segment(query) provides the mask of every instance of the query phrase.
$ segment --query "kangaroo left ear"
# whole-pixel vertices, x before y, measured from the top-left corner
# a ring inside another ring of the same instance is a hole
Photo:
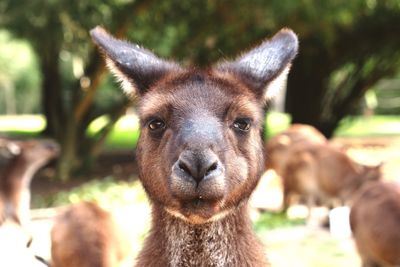
[[[90,31],[91,36],[94,42],[102,52],[106,59],[107,65],[110,70],[121,82],[123,90],[129,95],[143,95],[150,87],[169,73],[179,71],[181,67],[177,64],[160,58],[149,51],[134,44],[121,40],[116,39],[105,31],[103,28],[98,26]]]
[[[295,33],[289,29],[283,29],[270,39],[265,41],[260,45],[239,57],[233,61],[222,62],[216,66],[216,71],[228,72],[236,76],[251,89],[255,92],[257,96],[261,97],[265,100],[269,99],[275,95],[277,90],[283,85],[289,71],[291,62],[298,52],[298,39]]]

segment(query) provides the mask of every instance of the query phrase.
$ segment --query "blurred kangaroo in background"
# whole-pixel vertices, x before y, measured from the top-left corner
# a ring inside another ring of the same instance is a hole
[[[48,141],[38,141],[34,140],[30,141],[18,141],[8,140],[5,146],[10,155],[10,159],[8,160],[0,177],[0,223],[8,218],[12,218],[18,223],[22,225],[26,224],[29,220],[30,216],[29,212],[30,208],[30,185],[33,177],[38,170],[58,155],[58,147],[54,142]]]
[[[400,182],[382,182],[378,181],[365,184],[355,198],[351,207],[350,218],[350,222],[353,234],[358,251],[362,260],[362,267],[382,267],[387,266],[396,267],[400,266]]]
[[[293,124],[286,130],[276,135],[269,139],[265,146],[266,152],[266,169],[273,169],[278,175],[282,177],[289,155],[294,148],[299,145],[304,146],[314,144],[323,144],[327,142],[325,136],[312,126],[304,124]]]
[[[51,234],[51,240],[52,244],[51,248],[52,262],[52,267],[122,267],[126,258],[131,251],[130,243],[124,238],[124,234],[119,229],[111,214],[96,204],[91,202],[84,202],[72,205],[65,210],[55,219]]]
[[[308,145],[309,144],[295,147],[287,160],[283,175],[285,206],[288,207],[290,203],[290,197],[293,193],[307,197],[307,204],[309,209],[316,204],[316,199],[322,201],[326,204],[334,200],[338,200],[340,205],[344,205],[364,183],[380,179],[382,175],[381,170],[381,165],[373,166],[366,166],[358,163],[353,160],[344,152],[328,144],[316,144]]]

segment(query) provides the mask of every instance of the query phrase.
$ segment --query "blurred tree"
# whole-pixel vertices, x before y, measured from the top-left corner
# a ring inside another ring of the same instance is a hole
[[[288,0],[279,0],[265,1],[259,0],[241,1],[237,0],[227,1],[199,1],[195,2],[170,0],[164,2],[163,10],[156,15],[158,25],[172,25],[168,27],[161,27],[158,33],[173,34],[170,38],[177,41],[166,54],[185,59],[185,62],[206,65],[222,57],[233,56],[239,51],[262,40],[284,26],[288,26],[298,33],[300,40],[300,52],[289,75],[285,110],[291,114],[293,123],[305,123],[314,125],[329,138],[344,117],[357,111],[365,92],[383,78],[392,76],[400,72],[400,35],[396,34],[400,29],[400,0],[355,0],[350,2],[346,0],[327,1],[309,0],[296,1]],[[148,38],[156,38],[152,32],[148,32]],[[153,21],[147,21],[145,25],[152,25]]]
[[[28,40],[37,54],[42,78],[42,97],[41,106],[47,121],[45,133],[54,138],[60,143],[62,149],[58,167],[58,177],[65,180],[69,178],[72,171],[81,169],[99,152],[98,148],[113,125],[126,108],[127,100],[122,97],[117,98],[115,102],[109,105],[103,105],[101,109],[95,102],[95,94],[106,71],[99,54],[94,49],[88,37],[88,30],[101,22],[107,22],[107,28],[119,37],[123,37],[132,18],[138,15],[150,1],[139,0],[135,1],[81,1],[72,3],[68,1],[2,1],[0,8],[2,13],[0,25],[6,28],[16,36]],[[108,115],[109,121],[97,135],[91,138],[87,136],[87,129],[90,122],[102,115]]]
[[[301,41],[301,51],[293,66],[293,70],[288,81],[288,89],[286,106],[288,111],[292,116],[293,123],[307,123],[315,126],[323,132],[328,138],[332,135],[342,118],[357,110],[365,92],[383,78],[392,76],[399,72],[400,68],[400,35],[396,34],[400,29],[400,1],[396,0],[378,1],[314,1],[314,5],[307,7],[299,5],[296,13],[304,16],[287,16],[286,20],[299,34]]]
[[[38,92],[40,88],[39,83],[39,73],[34,55],[29,43],[13,39],[7,31],[0,31],[0,114],[14,114],[39,113],[38,106],[40,101]]]
[[[114,95],[102,81],[106,70],[99,55],[94,49],[87,32],[97,24],[102,24],[111,32],[120,37],[126,36],[163,56],[176,58],[186,65],[197,64],[204,66],[222,57],[229,57],[272,34],[283,26],[290,26],[300,35],[300,53],[295,62],[289,77],[286,107],[295,122],[313,124],[329,137],[342,118],[353,111],[366,91],[383,77],[389,76],[398,71],[400,54],[398,50],[400,37],[397,33],[400,22],[400,0],[343,0],[329,1],[307,0],[296,1],[288,0],[248,0],[203,0],[199,1],[179,0],[152,1],[148,0],[107,0],[55,1],[3,0],[0,4],[0,26],[31,43],[37,55],[42,75],[42,108],[47,120],[46,133],[59,141],[62,147],[62,154],[58,169],[60,178],[66,179],[72,170],[79,169],[99,152],[103,141],[115,122],[124,111],[128,102],[118,90]],[[100,115],[108,115],[109,122],[93,139],[87,136],[87,126]]]

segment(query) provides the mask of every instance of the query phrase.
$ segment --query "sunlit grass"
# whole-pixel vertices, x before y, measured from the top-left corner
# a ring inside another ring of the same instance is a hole
[[[376,116],[364,117],[356,116],[347,118],[342,121],[339,127],[335,130],[335,135],[344,137],[349,136],[379,136],[396,135],[400,135],[400,116],[380,115],[374,115]]]
[[[12,132],[25,133],[31,133],[35,134],[43,130],[45,126],[46,122],[44,116],[40,115],[4,115],[0,117],[0,132],[7,132],[14,133]]]
[[[288,219],[286,215],[283,213],[272,213],[266,212],[261,214],[258,218],[254,220],[254,229],[258,232],[262,232],[271,229],[287,227],[291,227],[299,225],[304,225],[305,222],[304,219]]]
[[[114,206],[120,206],[132,204],[145,203],[146,201],[146,196],[138,180],[134,179],[131,181],[118,181],[111,177],[104,177],[106,178],[93,180],[80,185],[72,190],[59,192],[44,196],[34,195],[32,201],[32,208],[41,208],[59,206],[76,203],[83,201],[94,201],[100,204],[104,207],[110,208]]]
[[[307,228],[303,226],[288,228],[281,228],[273,230],[258,232],[259,237],[263,240],[267,248],[267,254],[270,260],[272,266],[286,267],[290,267],[294,266],[299,267],[321,266],[325,267],[352,266],[360,266],[360,260],[356,252],[354,245],[353,240],[349,238],[343,239],[334,239],[328,232],[318,229]]]
[[[105,150],[131,149],[135,147],[139,136],[139,122],[138,117],[134,114],[130,114],[122,117],[118,120],[110,134],[109,134],[105,143]],[[89,128],[89,134],[94,134],[100,130],[107,122],[107,116],[103,116],[93,121]]]

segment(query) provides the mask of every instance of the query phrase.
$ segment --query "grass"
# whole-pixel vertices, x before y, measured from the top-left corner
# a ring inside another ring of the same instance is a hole
[[[277,229],[263,232],[258,234],[264,242],[267,247],[267,252],[272,266],[289,267],[293,266],[300,267],[320,266],[327,267],[350,266],[360,266],[360,261],[355,249],[353,241],[349,238],[345,239],[335,239],[327,232],[317,229],[312,229],[304,227],[291,227],[293,228]]]
[[[134,114],[130,114],[122,117],[116,124],[114,128],[111,132],[107,138],[105,145],[105,150],[118,150],[122,149],[122,150],[127,148],[131,149],[136,146],[137,141],[139,137],[139,124],[137,116]],[[89,134],[93,134],[97,132],[104,125],[106,121],[105,117],[102,117],[94,121],[93,121],[89,128]]]
[[[36,137],[40,134],[38,133],[43,130],[45,126],[45,120],[44,116],[40,115],[0,115],[0,132],[14,136],[20,136],[29,138],[30,137]]]
[[[400,116],[388,115],[373,115],[375,116],[366,117],[354,116],[345,118],[340,124],[335,133],[336,136],[345,137],[374,137],[381,136],[400,135]]]
[[[300,225],[304,225],[304,219],[288,219],[286,215],[282,213],[271,213],[265,212],[267,213],[262,213],[254,222],[254,230],[261,233],[267,230],[281,228],[286,228]]]
[[[118,206],[142,203],[146,203],[146,198],[138,179],[133,179],[130,181],[118,181],[111,177],[106,177],[104,178],[87,182],[69,191],[62,191],[45,196],[37,195],[33,195],[32,202],[32,208],[42,208],[60,206],[76,203],[83,201],[93,201],[97,202],[103,206],[111,209],[114,206]]]
[[[41,132],[45,126],[45,120],[43,116],[39,115],[0,115],[0,132],[11,136],[29,138],[39,137]],[[132,149],[136,144],[139,137],[139,128],[137,116],[132,114],[123,117],[117,122],[114,128],[108,136],[104,146],[106,150]],[[89,135],[93,135],[105,125],[107,119],[105,117],[101,117],[92,122],[93,123],[89,126],[88,133]]]

